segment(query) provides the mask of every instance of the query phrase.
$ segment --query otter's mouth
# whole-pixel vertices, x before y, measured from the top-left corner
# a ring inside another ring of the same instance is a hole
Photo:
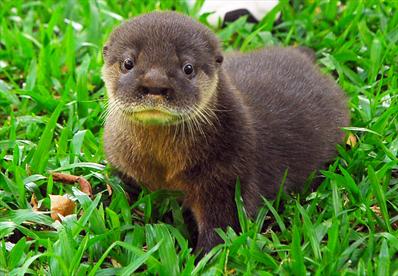
[[[182,120],[183,114],[164,108],[156,107],[158,108],[150,107],[136,107],[138,108],[130,109],[126,112],[127,117],[134,121],[149,125],[161,125],[174,124]]]

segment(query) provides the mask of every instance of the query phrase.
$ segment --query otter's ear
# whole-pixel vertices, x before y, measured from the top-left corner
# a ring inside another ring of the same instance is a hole
[[[108,50],[108,46],[106,44],[103,48],[102,52],[104,60],[106,58]]]
[[[221,65],[223,61],[224,58],[223,58],[222,54],[217,54],[216,57],[216,63],[219,65]]]

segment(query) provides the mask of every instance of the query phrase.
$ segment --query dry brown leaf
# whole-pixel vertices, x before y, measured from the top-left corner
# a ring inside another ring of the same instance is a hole
[[[79,183],[80,187],[80,190],[85,193],[91,197],[92,195],[92,189],[91,185],[84,177],[71,175],[69,174],[57,173],[53,173],[52,176],[53,176],[53,180],[56,181],[61,182],[65,184],[70,184]]]
[[[92,195],[92,189],[91,185],[86,179],[82,177],[78,177],[78,182],[80,186],[80,190],[85,193],[91,197]]]
[[[38,211],[38,202],[34,194],[32,194],[31,198],[30,203],[32,207],[33,211]]]
[[[113,192],[112,187],[108,184],[106,184],[106,186],[109,196],[111,196]]]
[[[139,217],[144,217],[144,212],[141,211],[137,209],[133,209],[133,213],[137,214]]]
[[[77,176],[72,175],[68,174],[58,173],[52,173],[53,179],[55,181],[57,181],[68,184],[72,184],[77,182],[79,177]]]
[[[381,218],[382,216],[381,210],[379,206],[378,205],[374,205],[370,207],[370,208],[375,214]],[[391,224],[394,230],[398,229],[398,222],[395,222]]]
[[[350,146],[351,148],[355,147],[356,143],[357,145],[357,140],[355,136],[356,135],[354,135],[351,133],[350,133],[346,141],[346,144]]]
[[[379,206],[375,205],[371,206],[370,208],[374,213],[380,217],[382,216],[381,211]]]
[[[112,258],[111,257],[111,262],[113,266],[114,267],[118,268],[122,267],[122,265],[114,259]]]
[[[362,225],[361,225],[356,228],[356,232],[361,232],[365,230],[365,227]]]
[[[74,202],[65,195],[64,196],[58,195],[49,195],[51,202],[51,215],[52,219],[56,220],[60,220],[60,219],[59,215],[66,216],[71,214],[74,212],[75,204]]]

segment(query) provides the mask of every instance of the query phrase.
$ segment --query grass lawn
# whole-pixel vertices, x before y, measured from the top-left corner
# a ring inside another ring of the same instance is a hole
[[[112,173],[105,160],[103,149],[103,114],[106,103],[105,88],[100,74],[102,63],[101,48],[112,28],[126,18],[156,9],[176,9],[206,21],[206,16],[197,16],[198,7],[189,10],[182,1],[123,1],[109,0],[93,1],[41,1],[1,0],[0,5],[0,275],[46,274],[57,275],[105,275],[141,273],[164,275],[228,274],[267,275],[271,274],[364,275],[398,275],[398,32],[398,2],[373,0],[330,1],[312,0],[303,5],[295,1],[290,5],[284,0],[258,24],[249,24],[244,17],[223,28],[214,28],[226,50],[235,49],[246,51],[269,45],[304,45],[314,49],[323,71],[333,76],[348,95],[353,124],[346,130],[356,142],[338,147],[339,157],[322,173],[326,179],[316,191],[295,195],[284,195],[284,211],[277,212],[280,201],[265,202],[257,218],[247,219],[238,200],[242,233],[218,231],[226,243],[215,247],[202,261],[197,259],[188,245],[187,232],[175,194],[143,191],[133,200],[127,197],[121,183]],[[50,217],[51,195],[69,195],[76,205],[73,213],[59,223]],[[93,187],[93,198],[80,191],[79,186],[57,182],[51,174],[55,171],[85,177]],[[267,231],[260,231],[264,224]]]

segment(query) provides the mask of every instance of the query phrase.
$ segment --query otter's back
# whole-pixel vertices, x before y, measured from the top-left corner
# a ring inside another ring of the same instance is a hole
[[[270,48],[246,54],[234,53],[226,56],[224,66],[231,81],[240,92],[249,107],[257,134],[258,160],[258,170],[268,174],[263,176],[267,179],[271,176],[274,181],[280,182],[285,169],[288,169],[288,188],[299,188],[311,172],[319,168],[336,155],[335,146],[341,142],[344,134],[339,128],[347,125],[349,121],[345,97],[343,93],[332,79],[322,74],[319,70],[305,54],[293,48]]]

